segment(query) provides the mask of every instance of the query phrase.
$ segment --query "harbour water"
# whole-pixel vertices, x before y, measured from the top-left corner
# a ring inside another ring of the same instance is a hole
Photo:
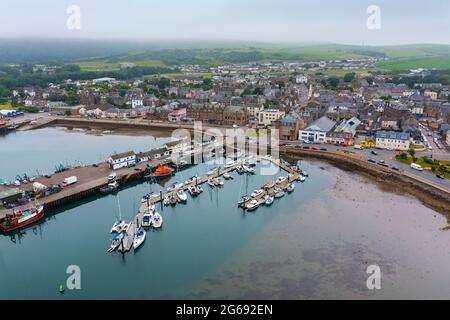
[[[162,230],[148,232],[146,241],[141,248],[124,255],[106,253],[110,240],[109,229],[119,215],[115,196],[92,197],[47,213],[44,222],[10,235],[0,235],[0,298],[80,299],[143,298],[290,298],[448,298],[450,294],[450,279],[445,275],[450,266],[448,231],[441,230],[447,225],[445,218],[410,197],[383,191],[370,181],[322,163],[301,162],[310,176],[305,183],[298,183],[294,192],[275,202],[270,208],[262,207],[251,213],[245,213],[236,206],[241,195],[248,194],[268,180],[279,175],[251,176],[233,174],[235,180],[226,181],[221,189],[211,189],[206,184],[202,195],[174,207],[157,208],[165,218]],[[99,156],[131,149],[138,151],[161,145],[169,139],[164,137],[114,135],[94,136],[78,132],[67,133],[64,129],[47,128],[32,132],[18,132],[9,138],[0,140],[0,177],[10,178],[28,168],[52,171],[55,163],[77,160],[86,163],[99,161]],[[182,181],[210,170],[212,165],[202,164],[179,172],[165,185],[137,183],[123,187],[118,194],[123,219],[131,220],[139,206],[141,196],[150,191],[157,191],[175,181]],[[78,265],[81,270],[81,290],[68,290],[62,295],[57,291],[60,284],[65,285],[68,265]],[[382,290],[371,291],[366,288],[366,269],[369,264],[378,264],[382,272]]]

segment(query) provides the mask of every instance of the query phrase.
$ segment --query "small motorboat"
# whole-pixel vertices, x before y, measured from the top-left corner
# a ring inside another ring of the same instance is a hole
[[[174,183],[168,188],[167,189],[168,192],[182,188],[184,185],[185,184],[181,183],[176,182]]]
[[[153,215],[152,212],[147,212],[143,214],[142,225],[142,226],[147,228],[151,226],[152,224]]]
[[[220,178],[215,178],[214,180],[214,184],[217,186],[222,186],[224,185],[224,181]]]
[[[207,172],[208,177],[210,175],[218,174],[220,168],[218,167],[219,168],[215,168]]]
[[[292,183],[290,183],[289,185],[288,183],[287,190],[289,193],[294,191],[295,187],[296,186]]]
[[[196,182],[197,178],[198,177],[194,176],[190,178],[184,182],[184,185],[188,185],[192,183]]]
[[[122,233],[118,233],[120,234],[115,235],[112,240],[111,243],[110,248],[106,251],[111,252],[116,251],[119,246],[120,246],[122,238],[123,238],[123,234]]]
[[[269,206],[273,204],[274,200],[274,196],[268,195],[267,194],[264,198],[264,204],[267,206]]]
[[[258,196],[264,192],[265,191],[261,189],[257,189],[256,191],[255,189],[253,193],[252,191],[251,197],[253,198]]]
[[[155,228],[160,228],[162,226],[163,220],[162,216],[157,212],[155,212],[155,214],[153,216],[152,222],[152,226]]]
[[[242,167],[244,171],[245,172],[251,174],[255,174],[255,169],[247,165],[242,165]]]
[[[304,176],[299,176],[299,180],[300,182],[304,182],[306,179],[306,177]]]
[[[245,165],[253,167],[254,166],[256,166],[256,162],[257,162],[255,157],[251,156],[247,158],[245,162]]]
[[[141,198],[141,203],[145,203],[146,202],[152,197],[154,193],[152,192],[149,193],[145,195]]]
[[[170,204],[170,198],[169,197],[165,197],[163,201],[163,204],[166,206]]]
[[[170,205],[174,206],[175,205],[177,204],[177,197],[175,195],[171,195],[169,198],[169,201]]]
[[[120,220],[121,221],[116,221],[112,227],[110,232],[113,233],[119,233],[124,229],[125,223],[124,221]]]
[[[114,181],[116,179],[117,175],[116,173],[112,173],[107,177],[108,181]]]
[[[278,177],[276,181],[276,184],[280,184],[284,183],[287,179],[287,177],[280,176],[282,177]]]
[[[187,196],[186,192],[182,189],[181,189],[179,190],[178,190],[176,194],[178,199],[179,199],[180,202],[186,202],[187,200]]]
[[[237,168],[236,166],[236,172],[240,175],[242,175],[244,172],[245,174],[245,172],[242,166],[238,166]]]
[[[235,165],[235,161],[233,160],[227,160],[224,166],[225,170],[226,169],[230,168]]]
[[[302,176],[307,177],[310,175],[305,171],[302,171],[301,174]]]
[[[242,207],[244,204],[245,203],[249,201],[251,199],[247,196],[244,196],[239,200],[238,205],[240,207]]]
[[[230,173],[227,172],[223,174],[224,179],[228,180],[228,179],[232,178],[230,174]]]
[[[203,188],[199,185],[196,186],[197,191],[199,194],[203,192]]]
[[[199,193],[195,185],[191,185],[188,187],[188,191],[192,197],[196,197]]]
[[[105,195],[105,194],[109,194],[114,192],[118,189],[119,185],[117,181],[113,181],[115,182],[109,183],[109,184],[105,186],[100,188],[99,192]]]
[[[259,204],[260,203],[256,200],[251,200],[247,205],[246,207],[247,211],[252,211],[258,208]]]
[[[275,182],[271,180],[270,179],[267,183],[261,186],[261,189],[265,189],[267,190],[273,188],[275,186]]]
[[[274,197],[276,198],[280,198],[284,196],[285,194],[285,193],[282,189],[278,188],[276,189],[275,189],[274,193]]]
[[[146,236],[146,232],[143,228],[139,228],[139,229],[135,235],[134,234],[133,247],[135,250],[140,247],[145,240]]]
[[[214,180],[212,179],[208,179],[208,181],[207,182],[210,187],[214,188],[215,186]]]

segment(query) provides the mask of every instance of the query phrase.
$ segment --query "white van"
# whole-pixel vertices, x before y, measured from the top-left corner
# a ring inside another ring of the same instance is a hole
[[[419,164],[413,163],[411,164],[411,168],[412,168],[419,171],[423,171],[423,169]]]
[[[75,176],[71,176],[69,177],[64,179],[63,183],[66,187],[67,186],[71,185],[77,182],[77,177]]]

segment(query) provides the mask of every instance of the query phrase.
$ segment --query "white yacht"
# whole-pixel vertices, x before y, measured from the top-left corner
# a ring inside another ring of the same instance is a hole
[[[181,189],[179,190],[178,190],[176,194],[178,199],[182,202],[186,202],[187,200],[187,195],[185,191]]]
[[[145,240],[146,236],[146,232],[143,228],[139,228],[139,229],[134,236],[133,245],[133,247],[135,250],[142,245],[142,244]]]
[[[159,212],[155,212],[153,216],[152,222],[152,226],[155,228],[160,228],[162,226],[163,220],[163,219]]]

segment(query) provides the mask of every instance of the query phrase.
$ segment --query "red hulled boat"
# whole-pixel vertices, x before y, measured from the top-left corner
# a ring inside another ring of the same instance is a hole
[[[7,214],[5,218],[0,222],[0,230],[3,232],[8,232],[24,227],[33,223],[43,218],[44,216],[44,205],[40,205],[32,209],[29,209],[21,211],[13,211],[13,213]]]

